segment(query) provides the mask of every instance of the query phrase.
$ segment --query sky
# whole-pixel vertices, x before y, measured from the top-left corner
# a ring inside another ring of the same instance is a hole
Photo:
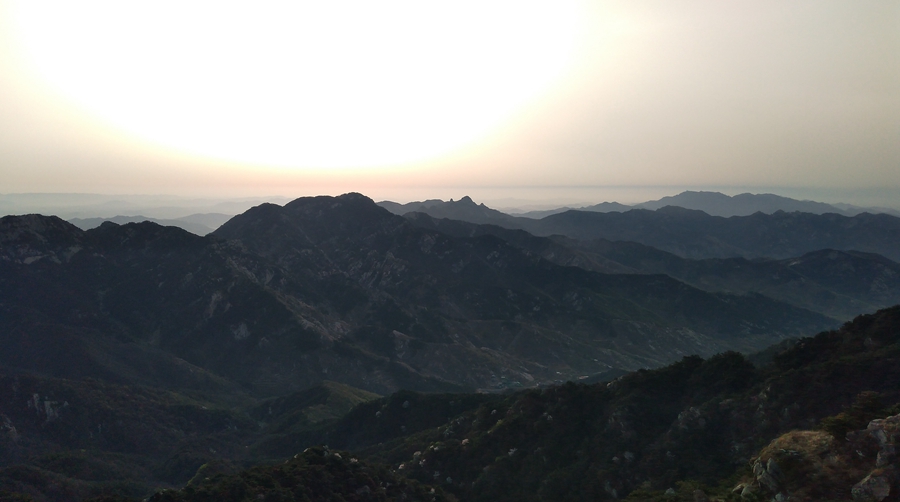
[[[691,189],[780,194],[805,199],[898,207],[900,190],[900,1],[874,1],[513,1],[253,2],[0,0],[0,193],[168,194],[189,197],[299,196],[357,191],[379,200],[451,199],[467,195],[502,206],[533,203],[638,202]]]

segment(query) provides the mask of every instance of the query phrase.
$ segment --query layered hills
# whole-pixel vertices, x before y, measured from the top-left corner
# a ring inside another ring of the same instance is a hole
[[[822,214],[777,212],[772,214],[757,213],[747,216],[721,217],[711,216],[701,211],[668,206],[657,210],[633,210],[623,213],[602,213],[574,211],[553,215],[521,227],[536,235],[562,235],[581,240],[601,239],[638,242],[688,258],[766,257],[771,258],[787,258],[822,249],[853,250],[880,254],[894,260],[900,260],[900,218],[884,214],[865,213],[851,217],[834,214]]]
[[[606,274],[553,264],[493,236],[457,237],[419,227],[380,208],[363,196],[352,194],[340,197],[304,198],[283,206],[261,205],[237,216],[206,238],[147,222],[120,226],[109,223],[85,232],[56,218],[35,216],[3,218],[2,304],[5,365],[65,377],[100,377],[122,382],[173,385],[214,390],[234,384],[254,395],[274,395],[299,390],[327,378],[383,394],[397,389],[442,390],[527,386],[601,373],[611,368],[634,369],[661,365],[685,354],[711,355],[728,349],[755,350],[784,338],[818,331],[835,323],[831,318],[758,295],[732,295],[702,291],[664,275]]]
[[[748,259],[739,257],[731,258],[689,259],[636,242],[597,239],[584,241],[561,236],[537,237],[524,231],[507,229],[496,225],[481,225],[455,220],[433,218],[423,213],[410,213],[406,216],[414,225],[437,230],[450,235],[469,237],[480,235],[494,235],[529,253],[558,264],[613,274],[665,274],[698,288],[712,292],[756,293],[843,320],[848,320],[862,312],[872,311],[900,303],[900,264],[877,254],[829,249],[818,250],[787,259]]]
[[[574,383],[507,394],[425,394],[403,391],[377,400],[334,385],[233,409],[137,386],[23,376],[3,379],[0,494],[20,500],[68,500],[92,497],[144,497],[151,487],[176,489],[158,492],[154,500],[249,500],[277,495],[284,501],[337,493],[349,500],[390,500],[431,496],[462,500],[698,500],[749,500],[791,497],[792,501],[882,499],[897,492],[896,438],[900,344],[900,306],[857,318],[840,329],[808,337],[749,359],[732,351],[704,359],[692,355],[664,368],[634,372],[609,382],[587,385]],[[332,399],[348,403],[361,398],[353,409],[337,419],[325,419],[312,427],[302,419]]]
[[[714,216],[748,216],[758,212],[770,214],[780,211],[789,212],[802,212],[816,214],[836,213],[846,216],[853,216],[865,212],[890,214],[894,216],[900,216],[897,211],[883,208],[866,208],[844,204],[829,204],[820,202],[794,199],[773,194],[758,194],[744,193],[733,196],[729,196],[718,192],[700,191],[686,191],[679,194],[635,205],[635,208],[655,210],[668,206],[675,206],[687,209],[700,210]]]
[[[396,216],[358,193],[255,206],[204,237],[151,222],[104,224],[86,231],[53,216],[11,216],[0,219],[0,498],[72,500],[94,497],[144,497],[163,487],[156,500],[244,500],[279,496],[286,500],[323,497],[369,500],[436,498],[523,500],[613,499],[632,493],[666,501],[692,487],[714,494],[726,485],[768,494],[758,472],[740,470],[751,461],[791,464],[763,446],[792,429],[821,427],[835,438],[894,412],[897,308],[888,309],[798,343],[791,340],[838,326],[838,320],[892,302],[898,292],[896,262],[861,251],[823,249],[782,259],[691,259],[635,242],[536,236],[522,230],[429,217],[419,212]],[[801,492],[802,477],[785,476],[771,495]],[[850,478],[870,472],[856,459]],[[776,345],[749,359],[735,351],[749,353]]]
[[[493,224],[504,228],[524,230],[536,236],[559,235],[579,240],[604,240],[636,242],[691,259],[740,257],[749,258],[789,258],[824,249],[851,250],[880,254],[894,261],[900,260],[900,217],[884,214],[860,213],[852,217],[833,213],[820,214],[778,211],[771,214],[760,212],[745,216],[713,216],[702,211],[668,205],[654,210],[644,209],[604,212],[585,210],[570,210],[537,219],[512,216],[478,205],[468,197],[458,201],[418,206],[412,203],[409,211],[400,211],[406,215],[421,212],[438,219],[447,218],[479,224]]]
[[[655,210],[670,206],[702,211],[713,216],[748,216],[758,212],[772,214],[779,211],[818,214],[834,213],[846,216],[853,216],[863,213],[900,215],[896,209],[877,207],[861,207],[848,204],[830,204],[806,200],[799,200],[773,194],[756,194],[746,193],[730,196],[718,192],[700,191],[685,191],[676,195],[663,197],[659,199],[631,205],[622,204],[617,202],[608,202],[578,207],[562,207],[524,212],[514,209],[507,209],[505,215],[538,219],[551,215],[573,210],[592,212],[623,212],[635,209],[644,209]],[[480,204],[480,211],[473,211],[471,198],[464,197],[458,201],[451,200],[447,202],[437,199],[399,204],[388,200],[377,204],[396,214],[403,215],[412,212],[423,212],[435,217],[457,219],[487,224],[488,221],[476,221],[475,218],[496,220],[503,217],[501,213]]]
[[[198,213],[174,219],[163,219],[148,217],[140,215],[134,216],[117,216],[109,218],[72,218],[67,221],[84,230],[95,228],[107,221],[118,224],[136,223],[150,221],[163,226],[175,226],[200,236],[209,234],[233,216],[221,213]]]

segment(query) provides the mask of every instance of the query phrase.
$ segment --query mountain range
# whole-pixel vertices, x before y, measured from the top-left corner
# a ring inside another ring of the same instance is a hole
[[[0,224],[5,342],[10,349],[2,356],[6,365],[63,376],[113,376],[131,382],[174,376],[172,356],[261,395],[287,393],[329,378],[382,394],[400,388],[439,390],[545,384],[609,370],[657,366],[689,352],[708,355],[730,349],[757,350],[781,339],[817,331],[835,324],[833,318],[755,294],[737,295],[707,292],[660,274],[605,274],[551,263],[493,236],[456,237],[419,227],[380,208],[362,195],[299,199],[285,206],[261,205],[237,216],[206,238],[147,222],[120,226],[109,222],[86,232],[58,219],[36,216],[4,218]],[[168,369],[134,372],[132,358],[149,358]],[[58,343],[39,349],[35,339],[62,337],[73,345]],[[68,366],[74,374],[60,373]]]
[[[433,218],[423,213],[411,213],[406,216],[414,225],[434,229],[449,235],[468,237],[480,235],[494,235],[527,252],[557,264],[612,274],[665,274],[698,288],[712,292],[757,293],[839,319],[848,320],[861,312],[872,311],[900,303],[900,264],[877,254],[824,249],[785,259],[739,258],[689,259],[639,243],[601,239],[582,241],[561,236],[538,237],[521,230],[512,230],[493,225],[481,225],[455,220]]]
[[[567,207],[525,212],[512,209],[501,212],[481,204],[474,204],[469,197],[447,202],[437,199],[401,204],[389,201],[378,202],[381,206],[396,214],[402,215],[412,212],[424,212],[434,217],[455,219],[479,223],[491,223],[518,228],[515,218],[539,219],[571,210],[594,212],[624,212],[634,209],[647,209],[654,210],[669,206],[700,210],[714,216],[747,216],[757,212],[769,214],[779,211],[818,214],[833,213],[851,217],[863,213],[900,215],[900,211],[887,208],[861,207],[845,204],[828,204],[811,201],[803,201],[770,194],[744,194],[729,196],[716,192],[685,191],[677,195],[633,205],[607,202],[576,208]],[[284,197],[275,197],[224,201],[145,196],[133,201],[120,197],[85,194],[0,194],[0,214],[18,214],[48,209],[65,216],[69,222],[85,230],[96,227],[105,221],[123,224],[132,222],[151,221],[166,226],[176,226],[198,235],[205,235],[213,231],[234,215],[257,203],[268,201],[289,202]],[[143,211],[150,216],[138,214]]]
[[[894,415],[897,308],[858,318],[837,331],[826,331],[859,314],[900,302],[900,266],[895,262],[900,219],[887,215],[777,213],[725,218],[672,206],[615,213],[569,211],[537,220],[504,215],[468,199],[418,208],[444,212],[441,218],[417,210],[400,217],[358,193],[255,206],[204,236],[151,222],[103,223],[86,231],[55,216],[8,216],[0,219],[0,482],[0,495],[55,500],[146,495],[161,487],[154,500],[295,497],[322,473],[348,482],[308,493],[383,501],[391,486],[404,486],[395,496],[477,500],[556,500],[615,499],[630,493],[665,501],[725,482],[758,494],[803,493],[790,459],[759,449],[793,429],[825,426],[836,442],[871,419]],[[785,472],[771,491],[755,465],[775,457]],[[882,471],[850,455],[842,482]],[[851,443],[866,455],[879,451],[855,436]],[[468,213],[485,221],[463,221]]]
[[[770,214],[780,211],[819,214],[833,213],[848,216],[854,216],[866,212],[873,214],[882,213],[900,217],[900,210],[880,207],[863,207],[847,204],[830,204],[806,200],[799,200],[772,194],[756,194],[746,193],[730,196],[718,192],[698,191],[685,191],[676,195],[663,197],[659,199],[631,205],[622,204],[617,202],[607,202],[575,208],[567,207],[522,212],[511,209],[503,213],[511,216],[537,219],[571,210],[594,212],[623,212],[635,209],[657,210],[667,206],[672,206],[702,211],[712,216],[748,216],[758,212]],[[452,208],[471,201],[470,197],[464,197],[454,204],[452,198],[448,203],[438,199],[400,204],[389,201],[378,202],[382,206],[396,214],[402,215],[411,212],[424,212],[438,218],[464,219],[450,215],[463,215],[461,207]],[[470,219],[464,220],[479,223],[489,223]],[[491,216],[499,216],[494,212]]]
[[[635,205],[634,208],[655,210],[668,206],[674,206],[702,211],[713,216],[748,216],[758,212],[772,214],[779,211],[818,214],[834,213],[846,216],[854,216],[866,212],[874,214],[882,213],[900,216],[900,212],[888,208],[862,207],[845,204],[829,204],[806,200],[798,200],[772,194],[756,194],[746,193],[730,196],[716,192],[694,191],[686,191],[674,196],[667,196],[655,201],[650,201]]]
[[[583,241],[596,239],[636,242],[691,259],[743,257],[748,258],[788,258],[823,249],[852,250],[880,254],[894,261],[900,260],[900,218],[886,214],[863,213],[850,217],[832,213],[822,214],[778,211],[772,214],[758,212],[748,216],[712,216],[702,211],[669,206],[655,210],[635,209],[624,212],[599,212],[571,210],[551,215],[538,220],[511,216],[475,203],[468,196],[459,201],[418,208],[430,216],[524,230],[536,236],[560,235]]]
[[[134,216],[117,216],[109,218],[72,218],[67,221],[84,230],[95,228],[107,221],[121,225],[129,223],[136,223],[148,221],[164,226],[175,226],[201,236],[212,232],[227,221],[234,215],[219,213],[197,213],[175,219],[166,219],[152,218],[140,215]]]

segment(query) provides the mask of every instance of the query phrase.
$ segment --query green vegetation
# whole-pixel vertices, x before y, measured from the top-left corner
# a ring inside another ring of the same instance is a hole
[[[801,340],[772,357],[772,363],[758,368],[734,351],[705,359],[693,355],[661,369],[633,372],[611,382],[586,385],[573,383],[506,394],[425,394],[403,391],[382,398],[332,381],[304,391],[230,409],[175,393],[87,380],[73,381],[19,374],[0,377],[0,393],[5,402],[18,404],[3,410],[0,444],[5,467],[0,470],[0,490],[41,500],[83,499],[93,497],[142,497],[164,487],[184,489],[159,492],[155,500],[255,500],[256,495],[281,500],[316,500],[333,492],[351,501],[365,485],[371,497],[392,497],[388,483],[410,496],[429,495],[432,485],[461,500],[484,501],[614,500],[690,500],[698,490],[724,500],[737,500],[733,487],[755,480],[747,465],[773,457],[784,473],[786,490],[842,500],[836,493],[867,473],[868,465],[838,447],[832,438],[864,428],[869,420],[897,413],[900,408],[884,404],[900,402],[900,306],[857,319],[838,330]],[[315,447],[285,465],[282,461],[317,443],[341,449],[340,458]],[[840,481],[806,487],[823,472]],[[822,458],[845,458],[835,471]],[[872,445],[855,447],[873,461]],[[824,432],[789,432],[820,427]]]
[[[863,429],[871,420],[900,413],[900,403],[889,407],[885,406],[879,393],[871,391],[864,391],[857,396],[851,406],[837,415],[824,418],[821,422],[820,427],[838,441],[843,440],[850,431]]]
[[[815,427],[824,417],[835,416],[850,430],[864,429],[868,420],[893,414],[900,410],[879,403],[900,401],[899,380],[900,306],[849,322],[842,329],[801,340],[777,356],[770,365],[757,369],[738,353],[727,353],[704,360],[693,356],[662,369],[635,372],[610,383],[590,386],[569,383],[559,387],[529,390],[485,402],[476,409],[458,415],[441,426],[383,442],[360,450],[368,458],[387,463],[420,482],[436,481],[463,500],[606,500],[633,493],[632,500],[691,500],[696,490],[728,500],[738,497],[731,492],[758,451],[772,439],[790,430]],[[849,477],[866,474],[847,462]],[[827,418],[821,422],[826,429],[836,418]]]

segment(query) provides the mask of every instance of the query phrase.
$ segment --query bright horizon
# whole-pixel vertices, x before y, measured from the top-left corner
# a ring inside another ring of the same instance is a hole
[[[612,202],[636,203],[689,190],[770,193],[801,199],[896,207],[900,189],[900,4],[889,2],[692,2],[612,1],[428,3],[400,1],[373,4],[351,1],[328,3],[279,2],[245,3],[0,0],[0,193],[172,194],[184,197],[219,198],[335,194],[358,191],[378,200],[458,199],[466,194],[495,206]]]

